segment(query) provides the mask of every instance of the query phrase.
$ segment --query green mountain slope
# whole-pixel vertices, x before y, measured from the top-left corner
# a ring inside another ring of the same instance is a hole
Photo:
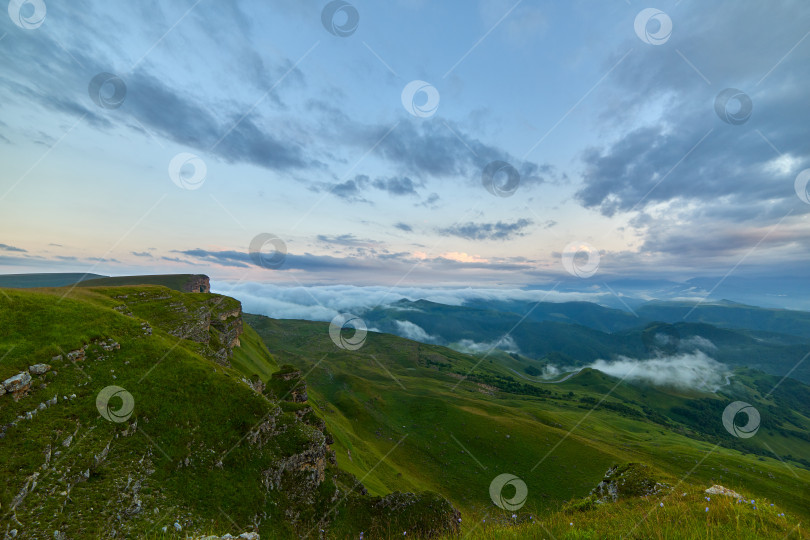
[[[181,293],[159,286],[120,287],[0,291],[0,476],[0,533],[9,538],[184,538],[190,535],[259,532],[261,538],[356,537],[361,531],[378,536],[392,526],[418,537],[454,531],[459,525],[454,509],[437,494],[380,493],[381,497],[362,495],[364,488],[357,478],[335,466],[330,434],[300,394],[277,391],[287,383],[302,384],[294,368],[282,370],[252,330],[244,330],[239,301],[214,294]]]
[[[673,323],[682,321],[699,322],[730,328],[738,328],[771,332],[792,335],[810,340],[810,312],[781,309],[768,309],[725,301],[708,303],[695,306],[693,302],[651,302],[643,305],[636,309],[638,315],[646,319]]]
[[[486,538],[550,537],[540,527],[526,531],[528,521],[545,521],[557,531],[571,516],[562,509],[566,502],[586,496],[613,463],[644,462],[692,503],[702,499],[701,491],[716,483],[773,503],[780,511],[758,521],[769,526],[743,535],[785,537],[797,523],[810,517],[810,462],[805,461],[810,452],[810,409],[799,403],[810,397],[807,387],[790,379],[768,394],[780,379],[758,372],[741,370],[720,396],[632,385],[589,369],[558,385],[537,384],[518,378],[505,367],[509,356],[480,358],[371,331],[359,351],[341,350],[330,340],[326,323],[278,320],[248,314],[247,319],[279,362],[294,364],[307,376],[310,398],[334,436],[338,465],[356,474],[373,469],[363,481],[372,492],[428,489],[441,493],[463,512],[465,534],[477,529],[484,521],[512,524],[491,530]],[[753,403],[762,413],[762,427],[755,438],[737,439],[724,430],[722,416],[726,405],[738,399]],[[514,474],[527,484],[529,495],[515,517],[493,506],[488,488],[495,477],[503,473]],[[652,503],[641,500],[601,512],[603,518],[613,510],[616,524],[631,524],[653,508]],[[630,536],[644,539],[651,529],[642,527]],[[399,443],[399,449],[378,464],[393,443]],[[671,528],[686,516],[669,513]],[[599,521],[585,513],[577,519],[596,525]],[[567,538],[603,537],[595,529],[587,536],[559,536]],[[744,524],[759,519],[746,514],[739,516]],[[777,528],[776,513],[788,514]]]
[[[209,292],[208,277],[204,275],[184,274],[171,274],[167,275],[140,275],[132,276],[100,277],[96,279],[89,279],[76,283],[81,287],[110,287],[140,285],[155,285],[167,287],[173,290],[181,292]],[[203,290],[198,289],[202,284]]]
[[[71,285],[79,281],[106,277],[97,274],[87,273],[42,273],[38,274],[12,274],[0,275],[0,287],[13,288],[61,287],[62,286]]]

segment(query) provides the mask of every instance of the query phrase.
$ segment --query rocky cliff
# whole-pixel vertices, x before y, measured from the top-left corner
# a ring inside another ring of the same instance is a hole
[[[208,276],[204,275],[191,275],[183,286],[183,292],[189,292],[210,293],[210,281]]]

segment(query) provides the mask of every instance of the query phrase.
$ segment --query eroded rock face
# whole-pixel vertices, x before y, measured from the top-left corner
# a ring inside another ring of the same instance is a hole
[[[208,276],[204,275],[193,275],[189,280],[183,287],[183,292],[210,293],[210,281]]]
[[[313,495],[325,478],[325,470],[328,452],[331,452],[322,433],[313,431],[313,435],[308,445],[296,454],[280,460],[271,468],[265,471],[262,476],[262,482],[268,490],[276,490],[283,491],[292,501],[307,502]]]
[[[240,346],[240,337],[243,332],[243,326],[241,305],[235,308],[231,304],[227,307],[221,305],[222,297],[210,299],[190,312],[182,303],[173,304],[175,310],[184,314],[184,323],[168,330],[171,335],[208,345],[211,349],[206,355],[213,360],[222,365],[229,366],[234,347]]]

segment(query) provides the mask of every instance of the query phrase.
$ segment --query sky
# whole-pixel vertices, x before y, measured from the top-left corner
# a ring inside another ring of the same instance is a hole
[[[805,2],[591,1],[482,0],[466,1],[179,1],[11,0],[0,29],[0,272],[89,272],[108,275],[195,272],[220,281],[300,285],[539,287],[561,280],[726,278],[731,275],[773,280],[805,277],[810,228],[809,167],[810,8]]]

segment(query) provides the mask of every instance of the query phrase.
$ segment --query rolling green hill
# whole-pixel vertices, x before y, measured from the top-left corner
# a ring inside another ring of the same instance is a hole
[[[509,356],[481,359],[440,347],[371,332],[360,351],[340,350],[330,341],[325,323],[245,316],[279,361],[295,365],[307,375],[310,398],[334,436],[338,465],[358,475],[373,468],[364,481],[371,492],[384,493],[390,490],[430,489],[451,500],[465,518],[464,532],[486,538],[550,537],[534,520],[554,529],[559,538],[603,538],[605,515],[620,528],[615,535],[637,538],[659,537],[655,531],[670,530],[668,537],[705,537],[705,530],[682,536],[672,533],[702,499],[702,490],[718,483],[756,498],[764,498],[793,517],[776,528],[774,518],[730,513],[726,517],[744,523],[770,523],[766,529],[738,530],[736,538],[783,537],[799,522],[810,517],[810,476],[809,401],[808,388],[797,381],[785,381],[769,396],[768,392],[780,379],[750,370],[739,370],[732,385],[718,395],[632,385],[589,369],[559,385],[532,384],[513,376],[504,366]],[[633,524],[659,503],[641,500],[572,517],[564,508],[568,501],[586,496],[612,464],[628,462],[646,463],[680,493],[688,493],[674,508],[633,530]],[[754,439],[738,439],[726,432],[721,421],[724,408],[737,398],[755,404],[762,414],[762,427]],[[529,496],[515,518],[491,504],[489,485],[501,473],[513,474],[527,483]],[[392,443],[401,442],[399,450],[377,465]],[[568,523],[575,519],[583,528],[573,535]],[[482,526],[486,518],[493,528]]]
[[[641,306],[636,310],[639,316],[651,320],[674,323],[683,321],[704,323],[727,328],[737,328],[764,331],[797,336],[810,340],[810,312],[782,309],[768,309],[725,301],[696,305],[692,302],[650,302]]]
[[[0,275],[0,287],[11,288],[60,287],[74,284],[80,281],[106,277],[97,274],[87,273],[41,273],[39,274],[12,274]]]
[[[181,292],[209,292],[208,277],[204,275],[182,274],[170,274],[168,275],[143,275],[108,277],[103,277],[81,281],[77,285],[81,287],[111,287],[137,285],[155,285],[167,287],[173,290]],[[199,290],[199,284],[203,284],[204,290]]]

